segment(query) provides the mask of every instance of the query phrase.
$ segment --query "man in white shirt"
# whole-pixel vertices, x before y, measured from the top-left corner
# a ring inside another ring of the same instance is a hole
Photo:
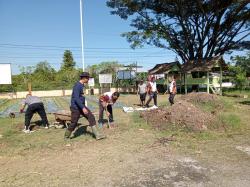
[[[177,92],[176,81],[175,75],[174,77],[173,75],[172,80],[170,84],[169,89],[170,94],[169,97],[169,101],[171,105],[171,107],[174,103],[174,98]]]
[[[154,102],[154,105],[157,106],[157,93],[158,95],[157,87],[154,75],[153,77],[150,78],[149,76],[149,81],[147,85],[147,92],[149,96],[149,98],[146,104],[146,107],[149,107],[149,104],[153,98]]]
[[[140,97],[141,106],[144,106],[144,104],[146,97],[147,89],[147,85],[143,82],[145,81],[141,80],[139,85],[138,86],[137,96],[139,93]]]

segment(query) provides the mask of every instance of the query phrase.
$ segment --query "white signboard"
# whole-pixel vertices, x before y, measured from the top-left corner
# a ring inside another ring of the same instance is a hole
[[[0,85],[3,84],[12,84],[11,73],[11,64],[0,64]]]
[[[165,75],[163,74],[156,74],[154,75],[156,80],[158,79],[165,78]]]
[[[99,74],[99,81],[100,85],[102,83],[112,83],[112,74]]]
[[[94,84],[94,78],[89,78],[88,85],[88,86],[93,87],[94,87],[95,82]]]
[[[117,74],[117,79],[122,79],[123,80],[128,79],[132,79],[136,77],[135,74],[135,72],[134,71],[122,70],[120,71],[118,71]]]

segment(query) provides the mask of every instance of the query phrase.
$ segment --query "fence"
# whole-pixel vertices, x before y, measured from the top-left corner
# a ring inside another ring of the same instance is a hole
[[[65,96],[69,96],[72,94],[72,90],[50,90],[48,91],[32,91],[32,95],[40,97],[48,97]],[[28,91],[24,91],[20,92],[7,93],[1,94],[0,92],[0,99],[8,99],[21,98],[25,98],[28,93]],[[84,90],[85,94],[88,95],[91,93],[95,95],[99,95],[100,93],[100,89],[96,89],[96,88],[94,89],[88,89]],[[116,91],[125,92],[132,92],[136,90],[125,88],[111,88],[110,91],[112,92]]]

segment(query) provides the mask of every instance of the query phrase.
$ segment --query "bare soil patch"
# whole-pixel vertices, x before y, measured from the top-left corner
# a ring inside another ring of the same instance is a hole
[[[217,114],[216,110],[222,109],[223,105],[218,96],[216,95],[204,93],[191,93],[184,96],[181,96],[177,103],[170,107],[165,107],[154,110],[143,112],[139,115],[148,122],[154,127],[162,130],[166,129],[170,127],[183,127],[188,129],[192,131],[203,131],[208,129],[212,123],[216,121],[216,116],[213,114]],[[196,104],[200,105],[208,103],[214,105],[215,109],[210,112],[207,112],[203,110],[198,106]]]
[[[177,103],[170,107],[165,107],[154,110],[146,111],[141,113],[140,116],[148,122],[155,128],[162,130],[166,130],[168,128],[172,126],[179,127],[184,127],[193,131],[200,131],[207,130],[208,126],[215,120],[215,116],[209,113],[203,111],[191,103],[190,102],[182,101],[177,102]]]

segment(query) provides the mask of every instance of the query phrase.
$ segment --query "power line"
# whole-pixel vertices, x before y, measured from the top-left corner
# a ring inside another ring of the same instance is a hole
[[[81,49],[81,47],[77,46],[63,46],[47,45],[38,45],[22,44],[16,44],[4,43],[0,43],[0,47],[4,47],[9,48],[13,47],[14,48],[23,48],[30,49],[34,48],[39,49],[69,49],[69,48],[74,49]],[[132,48],[128,47],[124,48],[126,47],[86,47],[83,49],[131,49],[132,51]],[[149,47],[147,48],[138,48],[139,50],[152,49],[160,49],[156,47]]]

